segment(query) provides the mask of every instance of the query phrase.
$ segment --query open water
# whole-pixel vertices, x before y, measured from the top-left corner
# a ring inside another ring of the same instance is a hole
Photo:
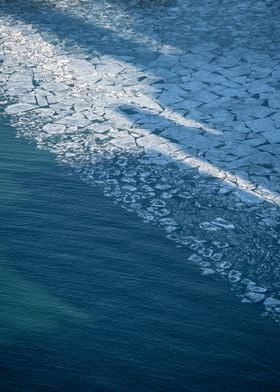
[[[252,391],[279,392],[279,325],[269,318],[261,317],[257,304],[243,305],[228,288],[228,284],[197,274],[197,267],[188,261],[184,249],[176,247],[175,243],[166,239],[161,230],[142,221],[113,203],[98,190],[82,182],[56,162],[53,155],[37,149],[16,136],[15,130],[5,121],[1,120],[0,167],[1,262],[0,331],[1,350],[0,359],[0,390],[4,392],[151,391],[185,391],[190,392],[211,391]]]

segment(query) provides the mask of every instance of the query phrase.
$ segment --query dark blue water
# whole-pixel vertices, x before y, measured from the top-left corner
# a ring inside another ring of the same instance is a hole
[[[280,390],[279,341],[279,326],[270,319],[261,317],[256,305],[242,305],[226,285],[210,277],[200,276],[195,266],[190,265],[183,249],[168,241],[158,228],[145,224],[107,199],[97,190],[83,183],[55,162],[54,157],[15,137],[15,131],[2,120],[0,151],[0,232],[1,238],[0,267],[1,272],[0,329],[0,390],[4,392],[144,391],[231,392],[253,391],[276,392]]]

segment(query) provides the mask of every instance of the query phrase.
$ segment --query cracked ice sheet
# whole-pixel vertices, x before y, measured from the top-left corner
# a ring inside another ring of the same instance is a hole
[[[249,60],[247,69],[239,65],[238,60],[210,45],[202,47],[195,46],[192,53],[171,53],[163,46],[140,66],[134,53],[127,49],[130,56],[95,54],[93,58],[80,47],[70,47],[68,52],[57,44],[52,44],[28,25],[13,23],[13,19],[3,16],[0,30],[3,41],[3,66],[0,76],[2,93],[11,103],[5,111],[11,114],[13,123],[23,135],[35,139],[39,146],[54,151],[60,160],[70,165],[86,180],[103,188],[105,195],[113,197],[129,210],[133,211],[146,221],[152,221],[162,227],[170,238],[194,252],[189,258],[197,263],[205,275],[218,274],[229,282],[237,291],[244,302],[262,302],[276,319],[278,310],[277,300],[279,284],[278,268],[279,252],[277,228],[279,224],[279,166],[273,154],[276,148],[267,148],[267,166],[264,174],[268,179],[263,187],[263,179],[251,174],[252,163],[248,157],[248,148],[240,146],[239,140],[253,141],[251,145],[259,147],[259,140],[275,140],[276,134],[275,121],[270,121],[277,111],[274,103],[269,110],[266,105],[276,96],[273,80],[259,84],[252,78],[251,68],[257,73],[258,58],[248,51],[241,55]],[[261,57],[270,70],[277,68],[280,62],[269,57]],[[272,201],[275,206],[269,204],[259,205],[264,200]],[[233,96],[223,95],[230,87]],[[244,123],[233,121],[234,117],[243,119]],[[263,142],[260,147],[277,145]],[[266,94],[262,101],[255,94]],[[259,115],[261,127],[255,127]],[[205,151],[209,154],[209,162],[204,157]],[[231,81],[230,70],[236,81]],[[244,243],[244,249],[240,250],[240,243]],[[230,163],[233,169],[225,170]],[[236,139],[236,132],[243,136]],[[56,30],[55,20],[51,26]],[[199,66],[202,71],[193,71]],[[212,157],[222,158],[217,162]],[[217,113],[213,116],[215,104]],[[169,54],[161,56],[165,50]],[[218,60],[212,61],[214,54]],[[85,10],[79,5],[78,10]]]

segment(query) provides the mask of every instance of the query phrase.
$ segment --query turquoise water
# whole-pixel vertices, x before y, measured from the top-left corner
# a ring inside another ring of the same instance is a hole
[[[0,307],[1,377],[0,390],[4,392],[75,391],[214,391],[279,391],[279,326],[270,319],[261,317],[257,304],[242,305],[223,282],[217,283],[213,277],[199,276],[196,267],[188,262],[183,248],[177,248],[175,243],[167,241],[160,229],[146,224],[102,195],[100,191],[82,182],[56,162],[52,155],[27,144],[25,140],[16,138],[15,132],[6,121],[1,120],[0,167],[1,298]]]

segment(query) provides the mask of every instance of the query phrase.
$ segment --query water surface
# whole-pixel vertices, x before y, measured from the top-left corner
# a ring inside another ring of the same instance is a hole
[[[167,240],[160,229],[146,224],[108,199],[98,190],[82,182],[56,162],[53,156],[15,137],[15,132],[6,121],[1,120],[0,170],[1,260],[1,300],[0,305],[1,379],[0,390],[4,392],[59,391],[184,391],[191,392],[208,391],[256,391],[275,392],[279,390],[279,326],[270,319],[261,317],[257,304],[242,305],[223,282],[217,283],[213,277],[199,276],[196,267],[187,260],[186,250]]]

